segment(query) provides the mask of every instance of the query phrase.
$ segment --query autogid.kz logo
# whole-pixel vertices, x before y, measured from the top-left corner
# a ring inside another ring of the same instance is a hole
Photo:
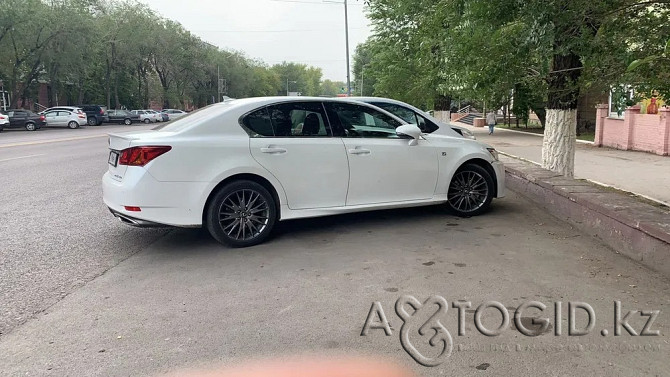
[[[402,322],[399,335],[401,346],[415,361],[424,366],[431,367],[440,365],[450,356],[454,348],[453,337],[442,321],[447,321],[446,313],[449,307],[447,300],[440,296],[432,296],[422,302],[410,295],[404,295],[395,302],[395,312]],[[481,304],[474,310],[468,310],[473,307],[471,302],[462,300],[452,302],[451,307],[456,309],[457,336],[465,336],[466,313],[474,313],[473,322],[478,333],[488,337],[496,337],[506,331],[512,323],[517,331],[527,337],[534,337],[552,332],[552,323],[554,336],[563,336],[563,302],[559,301],[553,303],[553,316],[542,314],[548,311],[548,306],[541,302],[535,301],[525,302],[515,308],[508,308],[496,301],[489,301]],[[652,328],[661,310],[631,310],[624,313],[620,301],[614,301],[614,315],[611,330],[604,328],[599,332],[603,338],[609,335],[618,336],[626,333],[631,336],[660,336],[660,331]],[[587,302],[567,302],[567,336],[582,336],[590,334],[596,326],[596,315],[594,309]],[[374,301],[371,306],[361,332],[361,336],[367,336],[373,330],[382,330],[386,336],[391,336],[393,331],[380,301]],[[498,327],[485,326],[484,315],[494,318],[493,322],[499,323]],[[594,348],[600,349],[611,349],[600,344]],[[527,312],[540,313],[533,316],[524,316]],[[514,319],[510,319],[510,309]],[[516,349],[522,349],[517,344]],[[639,317],[634,315],[639,312]]]

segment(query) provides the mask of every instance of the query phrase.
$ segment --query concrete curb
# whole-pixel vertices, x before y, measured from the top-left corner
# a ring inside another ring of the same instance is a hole
[[[544,208],[553,215],[568,222],[583,231],[599,238],[616,252],[622,254],[670,277],[670,211],[643,202],[638,199],[580,180],[571,179],[541,168],[529,162],[502,157],[506,170],[506,186]]]

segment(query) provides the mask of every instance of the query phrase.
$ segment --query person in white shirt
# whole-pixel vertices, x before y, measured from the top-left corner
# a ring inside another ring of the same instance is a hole
[[[495,112],[491,111],[486,116],[486,122],[489,128],[489,135],[491,135],[493,133],[495,124],[496,124],[496,116]]]

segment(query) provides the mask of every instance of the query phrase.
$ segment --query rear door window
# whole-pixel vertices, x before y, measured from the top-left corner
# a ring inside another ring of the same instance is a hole
[[[275,136],[274,132],[268,111],[266,107],[265,107],[251,113],[244,117],[242,122],[247,131],[251,137],[270,137]]]
[[[276,137],[327,137],[332,135],[328,126],[324,109],[320,102],[289,102],[268,107],[273,129]]]

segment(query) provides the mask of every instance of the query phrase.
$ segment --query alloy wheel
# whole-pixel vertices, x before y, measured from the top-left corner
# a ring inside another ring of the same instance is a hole
[[[269,224],[271,214],[270,211],[270,205],[259,192],[252,189],[242,189],[232,192],[227,195],[221,203],[219,210],[219,220],[220,226],[224,233],[230,238],[237,241],[243,241],[250,240],[259,236]]]
[[[486,202],[489,195],[489,189],[487,181],[480,173],[470,170],[464,170],[456,173],[452,180],[448,195],[448,201],[452,208],[464,213],[469,213],[474,212],[481,208]]]

